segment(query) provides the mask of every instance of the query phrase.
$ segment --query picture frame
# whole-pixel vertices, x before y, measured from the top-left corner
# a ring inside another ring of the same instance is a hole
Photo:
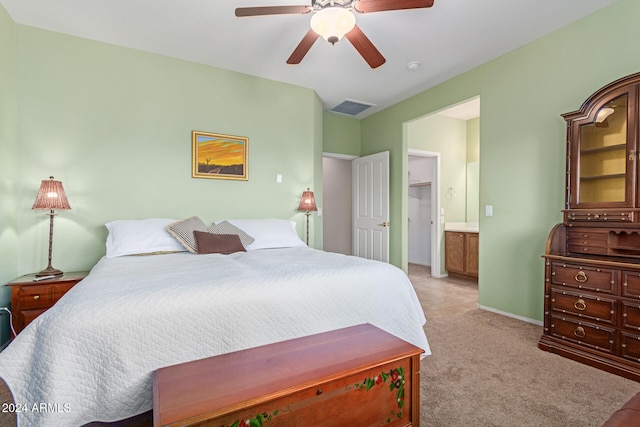
[[[248,180],[248,148],[249,141],[247,137],[236,136],[198,131],[193,130],[192,133],[192,178],[201,178],[235,180]]]

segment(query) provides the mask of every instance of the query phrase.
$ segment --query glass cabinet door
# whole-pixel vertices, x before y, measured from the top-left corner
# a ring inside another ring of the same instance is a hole
[[[635,92],[628,90],[603,103],[597,108],[595,116],[574,123],[572,140],[572,189],[571,206],[576,208],[581,207],[632,207],[634,202],[633,181],[635,174],[636,155],[633,125],[629,125],[630,110],[634,110]]]

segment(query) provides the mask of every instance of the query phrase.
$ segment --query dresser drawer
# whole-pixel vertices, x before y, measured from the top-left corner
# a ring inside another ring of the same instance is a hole
[[[19,290],[18,297],[20,300],[20,306],[22,310],[27,310],[45,308],[45,309],[50,307],[52,303],[51,296],[51,289],[49,285],[36,285],[30,286],[23,287]]]
[[[552,315],[551,318],[550,332],[553,336],[603,352],[613,354],[615,347],[615,329],[606,327],[587,322],[579,321],[569,318]]]
[[[635,271],[622,271],[622,296],[632,298],[640,299],[640,273]]]
[[[630,360],[634,362],[640,362],[640,336],[624,332],[621,332],[621,356],[626,359]]]
[[[587,223],[618,223],[622,224],[629,223],[634,221],[634,212],[632,211],[598,210],[573,210],[569,211],[565,210],[565,223],[569,224],[582,222]]]
[[[624,328],[631,329],[636,331],[640,331],[640,302],[625,301],[621,301],[622,320],[621,324]]]
[[[608,255],[608,231],[606,230],[591,229],[585,228],[579,228],[575,229],[567,230],[567,243],[569,252],[578,253],[591,254]]]
[[[590,294],[561,290],[551,289],[551,310],[556,313],[569,314],[582,318],[603,322],[614,326],[616,322],[616,300],[611,298],[606,298]]]
[[[590,267],[592,266],[553,262],[551,268],[551,282],[556,285],[565,286],[580,289],[584,289],[613,294],[615,294],[617,289],[617,271],[613,269]]]

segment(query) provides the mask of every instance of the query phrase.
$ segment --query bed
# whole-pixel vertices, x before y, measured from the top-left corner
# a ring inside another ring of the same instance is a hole
[[[102,257],[84,280],[74,287],[50,309],[28,325],[0,355],[0,376],[9,386],[16,404],[23,409],[18,414],[19,426],[79,426],[92,421],[117,421],[152,409],[152,372],[161,367],[288,339],[364,323],[370,323],[430,352],[424,329],[425,317],[412,285],[402,271],[389,264],[311,249],[295,241],[287,246],[255,249],[264,239],[258,238],[244,252],[195,254],[183,249],[179,251],[155,251],[149,256],[118,255]]]

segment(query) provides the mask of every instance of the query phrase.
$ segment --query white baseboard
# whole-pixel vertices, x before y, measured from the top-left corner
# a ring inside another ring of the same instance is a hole
[[[538,320],[532,319],[506,312],[495,309],[494,308],[481,305],[478,305],[478,307],[484,310],[492,312],[498,314],[513,318],[530,323],[535,324],[539,326],[543,326],[543,322]]]

